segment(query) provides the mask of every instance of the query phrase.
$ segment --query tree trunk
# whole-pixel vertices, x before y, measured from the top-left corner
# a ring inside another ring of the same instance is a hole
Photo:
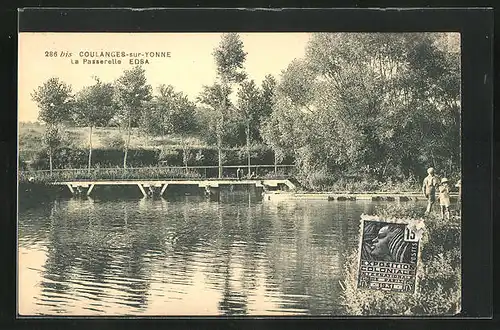
[[[183,152],[183,161],[185,169],[186,175],[188,172],[188,147],[186,142],[184,139],[181,141]]]
[[[248,176],[250,179],[251,175],[251,165],[250,146],[250,132],[249,121],[247,121],[246,130],[246,140],[247,156]]]
[[[225,122],[225,114],[226,110],[225,101],[227,100],[223,100],[221,101],[223,102],[219,103],[220,110],[220,116],[217,120],[216,128],[217,130],[217,137],[218,159],[218,178],[222,178],[223,171],[222,166],[222,141],[223,129]],[[222,82],[222,87],[224,91],[228,83],[227,82],[225,78],[225,77],[223,77]]]
[[[130,141],[131,131],[131,114],[129,117],[127,133],[128,133],[127,141],[125,146],[124,157],[123,165],[124,169],[127,167],[127,162],[128,150]]]
[[[276,176],[277,173],[277,154],[275,150],[274,152],[274,172]]]
[[[88,165],[88,173],[92,172],[91,171],[92,161],[92,126],[89,126],[89,148]]]
[[[187,149],[185,148],[184,147],[183,152],[184,163],[186,171],[187,173],[188,167],[188,160]]]
[[[390,156],[386,161],[382,172],[382,178],[385,178],[385,174],[390,161],[391,161],[391,160]]]
[[[222,178],[222,144],[221,137],[219,136],[217,137],[218,159],[218,178]]]
[[[453,165],[453,153],[451,153],[449,161],[449,171],[450,175],[452,173]]]
[[[431,149],[431,155],[433,167],[436,168],[436,163],[433,151]]]
[[[49,166],[51,176],[53,172],[53,166],[52,153],[52,149],[49,149]]]

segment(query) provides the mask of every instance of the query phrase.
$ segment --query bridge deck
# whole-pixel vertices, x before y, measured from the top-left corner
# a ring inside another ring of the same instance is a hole
[[[196,179],[178,180],[172,179],[174,180],[82,180],[53,182],[52,185],[58,185],[67,186],[72,193],[75,194],[75,189],[80,190],[80,188],[87,188],[87,195],[89,195],[95,186],[117,186],[134,185],[138,186],[142,193],[146,196],[147,194],[144,188],[162,187],[160,194],[162,195],[168,186],[173,185],[196,185],[202,188],[209,189],[218,187],[221,185],[254,185],[257,187],[262,187],[266,186],[271,187],[277,187],[281,184],[286,185],[289,189],[294,190],[295,186],[293,183],[286,179],[269,179],[260,180],[256,179],[252,180],[224,179]]]
[[[240,180],[236,179],[198,179],[178,180],[174,179],[172,180],[94,180],[81,180],[67,181],[53,182],[52,185],[68,185],[68,184],[76,186],[101,185],[135,185],[139,184],[148,185],[148,184],[153,185],[174,184],[191,185],[198,185],[200,184],[213,186],[220,185],[250,184],[257,184],[262,183],[266,185],[288,184],[292,183],[286,179],[267,179],[261,180],[257,179],[251,180],[244,179]]]

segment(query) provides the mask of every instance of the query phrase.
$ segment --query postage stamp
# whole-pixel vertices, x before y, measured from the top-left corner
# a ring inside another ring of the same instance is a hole
[[[374,289],[404,293],[415,293],[417,270],[419,266],[420,250],[420,242],[424,228],[423,220],[404,220],[384,219],[372,216],[361,215],[361,222],[360,251],[357,288],[362,289]]]

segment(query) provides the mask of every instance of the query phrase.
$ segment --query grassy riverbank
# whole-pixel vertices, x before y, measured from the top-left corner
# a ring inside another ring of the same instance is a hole
[[[141,179],[156,180],[176,178],[180,179],[187,178],[198,178],[202,176],[199,173],[183,169],[168,169],[149,167],[130,170],[119,168],[112,168],[96,170],[89,173],[87,169],[83,169],[64,171],[54,171],[52,174],[48,171],[41,172],[29,171],[20,172],[18,179],[20,183],[30,182],[35,183],[46,184],[59,181],[100,180],[126,180]]]
[[[19,178],[20,182],[25,182],[29,177],[33,177],[35,182],[45,183],[66,180],[106,180],[151,179],[217,177],[217,169],[204,170],[200,169],[178,169],[166,170],[159,167],[201,166],[213,167],[218,164],[218,152],[214,145],[209,145],[201,138],[195,135],[185,138],[173,134],[161,137],[148,137],[136,128],[132,130],[130,146],[127,161],[128,166],[138,168],[133,170],[122,169],[123,159],[123,143],[127,133],[116,127],[95,128],[93,135],[92,168],[90,174],[86,168],[88,161],[88,129],[84,127],[66,127],[65,144],[53,154],[53,165],[56,170],[52,174],[48,173],[49,163],[48,154],[40,145],[45,126],[35,123],[19,123],[19,167],[22,172]],[[422,177],[405,176],[388,171],[382,177],[372,174],[366,174],[353,170],[348,174],[349,168],[328,172],[324,170],[305,170],[298,166],[294,169],[290,167],[278,168],[278,173],[274,175],[274,152],[262,144],[252,145],[251,154],[251,165],[269,165],[269,168],[252,168],[258,178],[283,178],[283,174],[290,174],[299,191],[305,193],[363,193],[372,192],[389,193],[420,192]],[[241,166],[246,172],[247,155],[243,147],[234,147],[223,149],[223,166]],[[223,177],[235,177],[236,168],[225,168]],[[291,166],[294,162],[293,157],[283,160],[279,165]],[[453,184],[460,177],[460,173],[446,176]],[[188,161],[184,162],[185,150],[189,150],[187,154]],[[76,168],[77,170],[58,171],[66,168]]]
[[[206,143],[196,136],[191,136],[186,140],[175,134],[171,134],[167,136],[155,137],[150,137],[140,131],[136,128],[132,128],[130,139],[130,149],[141,148],[152,148],[164,146],[180,146],[183,142],[188,144],[194,148],[207,147]],[[20,149],[31,150],[39,150],[40,144],[45,127],[38,123],[19,123],[19,137]],[[120,140],[124,141],[127,137],[127,132],[117,127],[99,127],[93,129],[92,144],[95,149],[106,148],[111,147]],[[74,146],[84,148],[88,147],[89,139],[89,130],[85,127],[72,127],[70,126],[65,128],[65,132],[67,139],[71,141]]]
[[[454,315],[460,311],[461,297],[461,260],[460,239],[461,231],[460,218],[454,217],[450,220],[443,221],[436,212],[425,219],[426,230],[421,241],[421,266],[417,274],[417,289],[415,294],[407,294],[386,292],[373,290],[360,290],[356,289],[357,281],[358,252],[354,251],[349,255],[345,268],[345,281],[342,281],[343,290],[342,299],[346,314],[351,315],[405,315],[409,316],[416,315]],[[420,218],[422,213],[421,207],[410,204],[405,206],[399,205],[391,205],[375,211],[380,217],[411,218]]]
[[[396,193],[413,191],[418,193],[420,190],[420,184],[414,180],[397,180],[388,179],[385,181],[380,181],[375,179],[371,180],[364,178],[344,178],[336,179],[332,177],[328,184],[320,185],[311,185],[303,181],[305,180],[298,179],[301,184],[303,192],[313,192],[330,193],[334,192],[343,193],[353,193],[376,192]]]

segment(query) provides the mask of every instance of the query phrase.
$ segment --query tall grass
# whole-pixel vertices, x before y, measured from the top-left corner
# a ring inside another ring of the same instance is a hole
[[[377,180],[376,178],[358,177],[337,177],[329,173],[318,171],[319,172],[305,173],[297,173],[297,179],[304,190],[309,191],[335,192],[342,193],[376,192],[388,192],[393,193],[413,191],[420,191],[421,185],[414,177],[394,179],[389,177],[383,181]]]
[[[147,180],[177,179],[194,178],[201,178],[202,176],[199,172],[182,169],[167,169],[159,167],[147,167],[143,168],[110,168],[94,169],[90,172],[86,169],[81,169],[58,171],[53,171],[52,175],[49,171],[20,171],[18,179],[20,183],[32,182],[35,183],[47,183],[64,181],[87,180],[97,181],[100,180],[132,180],[136,179]]]
[[[429,216],[425,221],[426,228],[421,241],[421,263],[417,275],[417,288],[414,294],[397,293],[372,290],[357,290],[358,251],[352,251],[348,256],[344,271],[345,279],[342,283],[343,291],[341,297],[346,314],[351,315],[409,315],[454,315],[460,311],[461,297],[461,262],[460,239],[460,218],[454,217],[449,220],[442,220],[437,213]],[[387,208],[378,209],[376,213],[381,217],[408,217],[413,218],[423,213],[420,206],[412,204],[405,206],[392,205]]]

